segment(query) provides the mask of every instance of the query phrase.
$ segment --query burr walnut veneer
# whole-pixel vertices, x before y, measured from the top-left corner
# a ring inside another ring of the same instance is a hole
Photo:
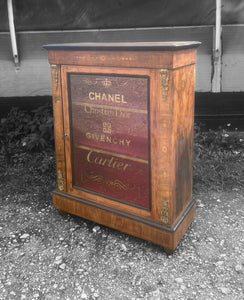
[[[53,204],[59,210],[79,216],[163,246],[167,252],[172,252],[193,220],[196,205],[192,199],[192,156],[195,64],[197,42],[173,42],[169,43],[103,43],[46,45],[51,66],[57,171],[57,189],[53,193]]]

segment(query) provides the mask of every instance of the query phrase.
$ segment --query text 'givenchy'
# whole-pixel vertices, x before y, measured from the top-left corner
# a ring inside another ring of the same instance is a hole
[[[102,134],[87,132],[86,133],[86,138],[90,140],[94,140],[94,141],[107,143],[116,145],[125,146],[129,147],[130,146],[131,140],[122,138],[119,138],[115,136],[113,136]]]

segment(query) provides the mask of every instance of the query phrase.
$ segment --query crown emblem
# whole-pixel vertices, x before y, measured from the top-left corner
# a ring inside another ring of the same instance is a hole
[[[111,81],[106,78],[104,81],[102,81],[103,86],[107,87],[111,86]]]

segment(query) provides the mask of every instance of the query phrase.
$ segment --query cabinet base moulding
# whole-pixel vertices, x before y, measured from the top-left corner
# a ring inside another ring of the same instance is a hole
[[[60,191],[53,191],[53,206],[60,211],[69,213],[117,230],[154,243],[163,247],[166,253],[171,254],[176,248],[179,242],[193,221],[195,213],[195,203],[193,200],[179,218],[177,223],[170,227],[151,220],[120,211],[86,200],[82,199]]]

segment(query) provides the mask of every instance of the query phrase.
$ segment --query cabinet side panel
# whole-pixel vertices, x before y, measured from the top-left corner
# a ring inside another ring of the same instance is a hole
[[[172,147],[171,143],[172,137],[172,100],[172,71],[167,69],[156,69],[153,80],[154,84],[151,95],[151,159],[152,181],[152,188],[153,202],[154,204],[152,214],[155,221],[168,225],[172,225],[172,183]]]
[[[57,186],[58,190],[62,191],[66,191],[66,170],[65,157],[64,138],[63,117],[63,113],[61,87],[61,72],[60,65],[51,64],[52,87],[53,99],[53,104],[54,126],[55,143],[56,157],[57,181]]]
[[[174,71],[173,80],[174,87],[173,110],[174,119],[173,126],[173,136],[174,162],[175,166],[173,182],[175,187],[174,192],[174,202],[175,200],[173,215],[175,221],[185,209],[191,200],[192,194],[192,165],[193,143],[193,133],[194,121],[193,117],[194,113],[194,89],[195,65],[191,65]]]

